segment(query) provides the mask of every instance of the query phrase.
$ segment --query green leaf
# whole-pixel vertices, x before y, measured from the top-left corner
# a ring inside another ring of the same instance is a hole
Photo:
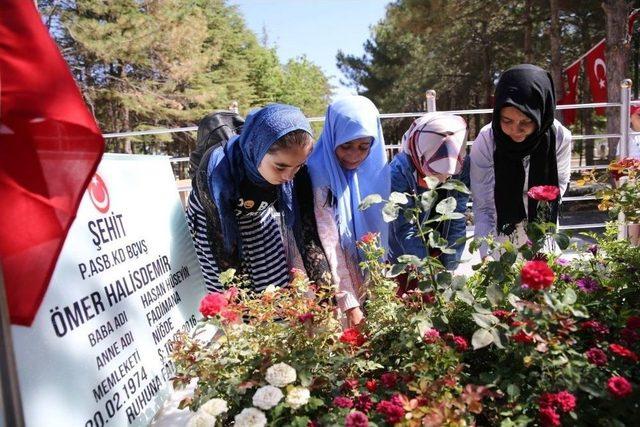
[[[402,255],[398,257],[398,261],[401,263],[406,264],[417,266],[421,265],[422,263],[421,259],[414,255]]]
[[[507,265],[512,265],[516,262],[517,256],[518,255],[514,252],[507,251],[502,254],[500,258],[500,262]]]
[[[564,250],[568,248],[570,244],[570,240],[568,236],[567,235],[562,233],[554,234],[554,238],[556,242],[561,250]]]
[[[499,323],[499,319],[493,315],[489,315],[480,313],[472,313],[472,317],[476,324],[482,328],[488,329]]]
[[[518,304],[521,299],[517,296],[513,294],[509,293],[507,297],[508,302],[515,308],[519,308],[519,304]]]
[[[235,275],[236,271],[236,269],[230,268],[220,273],[219,278],[220,283],[224,286],[232,281]]]
[[[470,194],[470,190],[467,187],[463,182],[458,180],[450,179],[439,187],[441,189],[453,190],[466,194]]]
[[[506,389],[507,393],[512,399],[512,400],[516,400],[520,395],[520,388],[515,384],[509,384]]]
[[[456,207],[457,203],[454,197],[448,197],[437,204],[436,208],[436,212],[442,214],[448,214],[453,213]]]
[[[371,206],[375,204],[381,203],[383,201],[382,197],[378,194],[372,194],[370,195],[369,195],[363,199],[359,206],[359,210],[365,210],[369,208]]]
[[[392,267],[387,273],[386,277],[390,277],[391,278],[396,277],[404,273],[406,269],[406,264],[402,263],[397,263],[392,266]]]
[[[433,327],[433,325],[431,321],[427,319],[420,321],[417,326],[417,328],[420,338],[422,338],[427,330]]]
[[[567,288],[565,292],[563,298],[563,304],[570,305],[574,304],[577,300],[577,296],[574,290],[570,288]]]
[[[437,199],[437,192],[436,192],[432,190],[428,190],[421,194],[420,199],[420,204],[424,212],[426,213],[430,212],[433,206],[433,205]]]
[[[497,328],[493,328],[489,330],[492,334],[493,338],[493,342],[498,348],[502,349],[505,347],[505,343],[508,341],[506,336],[503,332],[496,329]]]
[[[492,284],[487,287],[486,292],[487,299],[488,299],[490,303],[494,306],[498,305],[504,298],[504,294],[500,288],[495,284]]]
[[[447,221],[460,219],[465,218],[465,215],[461,213],[456,212],[452,212],[452,213],[445,214],[439,217],[438,220],[441,221]]]
[[[382,211],[383,216],[383,220],[386,222],[390,222],[395,220],[397,218],[400,208],[398,205],[392,202],[387,202],[384,207]]]
[[[475,300],[474,299],[473,295],[466,289],[462,289],[456,293],[456,295],[459,299],[467,304],[472,306],[473,305]]]
[[[389,201],[402,205],[406,204],[410,201],[405,193],[397,192],[392,192],[389,197]]]
[[[436,274],[436,283],[440,286],[449,286],[451,283],[452,278],[452,274],[451,273],[447,271],[443,271]]]
[[[438,178],[431,176],[426,176],[424,179],[429,189],[435,189],[440,184],[440,180]]]
[[[474,350],[476,350],[487,346],[493,342],[493,335],[486,329],[479,329],[474,332],[471,340]]]

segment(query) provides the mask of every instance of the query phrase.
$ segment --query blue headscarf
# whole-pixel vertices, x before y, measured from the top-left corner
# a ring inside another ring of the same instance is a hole
[[[337,203],[337,219],[342,247],[350,254],[358,256],[355,243],[368,232],[379,232],[382,245],[387,248],[388,225],[383,221],[381,204],[362,211],[358,209],[360,202],[369,194],[379,194],[387,200],[390,192],[390,177],[382,130],[377,109],[369,99],[361,96],[351,96],[337,100],[328,107],[323,131],[308,161],[308,166],[314,188],[329,187]],[[369,155],[356,170],[346,170],[342,168],[334,150],[340,145],[362,137],[373,137]]]
[[[259,109],[253,110],[247,117],[240,135],[232,137],[225,146],[217,149],[213,152],[209,161],[207,172],[210,189],[218,210],[224,239],[224,246],[227,251],[231,250],[239,235],[234,209],[240,195],[239,190],[240,184],[245,177],[254,184],[265,188],[272,186],[261,175],[258,170],[260,163],[273,143],[285,135],[296,130],[303,130],[312,135],[311,126],[301,110],[292,106],[281,104],[271,104]],[[295,215],[293,203],[293,180],[278,186],[278,197],[279,205],[287,225],[293,226]]]

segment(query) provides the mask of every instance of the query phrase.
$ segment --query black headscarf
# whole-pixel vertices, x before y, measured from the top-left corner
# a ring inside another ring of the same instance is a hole
[[[503,73],[499,79],[495,93],[495,104],[493,112],[492,127],[496,147],[494,153],[495,186],[494,190],[497,218],[497,231],[509,234],[514,230],[514,226],[526,218],[522,194],[524,186],[525,172],[522,161],[525,156],[530,156],[528,188],[540,185],[551,185],[558,186],[558,178],[556,148],[556,136],[553,126],[555,110],[555,95],[553,82],[548,72],[532,64],[523,64],[511,68]],[[515,142],[502,131],[500,123],[500,110],[508,106],[515,107],[534,121],[538,128],[522,142]],[[529,197],[528,206],[528,221],[536,221],[537,202]],[[554,223],[557,219],[558,200],[551,204],[551,217],[545,219]]]

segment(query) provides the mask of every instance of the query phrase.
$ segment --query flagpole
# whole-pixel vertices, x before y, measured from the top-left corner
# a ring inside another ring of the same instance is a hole
[[[4,424],[9,427],[24,427],[24,421],[22,409],[22,404],[19,390],[18,379],[11,335],[11,330],[9,316],[9,312],[5,290],[2,270],[0,265],[0,373],[1,383],[0,408],[3,414]]]

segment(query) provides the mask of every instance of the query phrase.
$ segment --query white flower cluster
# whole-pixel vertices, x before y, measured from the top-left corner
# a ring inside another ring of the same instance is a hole
[[[252,407],[243,409],[234,419],[235,423],[235,427],[264,427],[267,423],[267,419],[264,413],[258,409]]]
[[[259,408],[264,410],[268,410],[276,406],[280,401],[283,397],[282,391],[278,388],[271,385],[267,385],[262,387],[257,390],[253,397],[253,405]]]
[[[283,387],[295,381],[297,376],[294,368],[289,365],[285,363],[279,363],[274,365],[267,369],[266,374],[266,378],[267,382],[273,386],[278,387]]]
[[[286,398],[286,402],[292,409],[296,409],[308,403],[310,396],[310,392],[307,388],[301,387],[294,387],[289,390]]]
[[[226,401],[218,398],[215,398],[208,401],[200,407],[196,413],[189,422],[188,427],[210,427],[215,425],[217,416],[227,411],[228,407]]]

